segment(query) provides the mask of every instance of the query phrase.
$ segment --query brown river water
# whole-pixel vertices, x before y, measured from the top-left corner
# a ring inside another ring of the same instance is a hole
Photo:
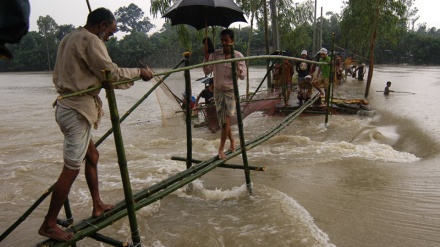
[[[300,117],[267,142],[247,152],[250,166],[266,166],[266,172],[251,172],[254,195],[248,196],[243,171],[218,168],[193,182],[193,191],[189,192],[183,188],[136,212],[142,243],[146,246],[162,247],[185,246],[294,246],[383,247],[429,247],[440,246],[440,115],[437,111],[440,91],[440,67],[388,66],[376,66],[368,100],[375,113],[369,116],[347,115],[330,115],[328,126],[324,124],[324,115]],[[56,96],[51,80],[51,73],[0,73],[0,105],[1,109],[0,134],[0,232],[2,233],[30,207],[40,195],[53,184],[62,168],[62,135],[54,119],[54,111],[51,105]],[[185,120],[180,113],[164,120],[154,92],[121,124],[132,187],[135,193],[185,169],[185,162],[170,160],[171,156],[186,156]],[[124,199],[121,179],[112,135],[100,147],[100,186],[103,200],[116,203]],[[33,246],[46,239],[36,234],[48,207],[48,198],[19,226],[1,242],[0,246]],[[82,170],[70,192],[70,199],[75,221],[90,217],[92,204]],[[193,158],[204,160],[215,156],[219,143],[219,133],[213,134],[206,128],[193,128]],[[244,119],[245,140],[251,140],[282,120],[281,116],[270,117],[258,112]],[[151,88],[153,82],[137,82],[132,89],[115,91],[121,116]],[[366,82],[350,78],[335,90],[335,95],[347,98],[363,98]],[[99,232],[119,240],[131,242],[129,220],[125,218]],[[101,92],[106,114],[99,129],[94,132],[94,140],[98,140],[111,126],[105,92]],[[264,68],[250,68],[251,89],[255,89],[265,73]],[[203,84],[194,80],[202,76],[201,69],[190,71],[194,96],[203,88]],[[393,82],[391,89],[410,93],[391,93],[388,97],[377,91],[383,90],[388,80]],[[183,84],[183,72],[173,74],[166,82],[170,84]],[[87,238],[79,242],[76,246],[109,246]],[[242,164],[241,155],[227,162],[231,164]],[[233,125],[232,130],[238,141],[238,127]],[[240,92],[245,89],[244,83],[240,81]]]

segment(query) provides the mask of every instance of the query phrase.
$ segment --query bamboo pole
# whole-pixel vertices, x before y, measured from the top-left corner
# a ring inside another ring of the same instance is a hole
[[[368,71],[367,80],[364,97],[368,99],[369,93],[369,91],[372,80],[374,67],[374,52],[375,44],[377,37],[377,26],[381,16],[380,6],[382,1],[378,0],[377,0],[376,5],[375,16],[371,29],[370,43],[369,58],[369,66]]]
[[[276,63],[272,63],[269,67],[269,65],[267,65],[268,69],[266,73],[261,82],[255,91],[251,96],[249,99],[250,100],[254,99],[253,98],[256,94],[262,85],[264,81],[267,77],[271,71],[272,71],[275,64]],[[269,84],[268,89],[270,86]]]
[[[398,93],[402,93],[415,94],[414,92],[401,91],[397,91],[391,90],[388,92]],[[385,92],[383,91],[375,91],[378,92]]]
[[[60,95],[56,98],[59,100],[75,96],[81,96],[88,93],[102,88],[102,84],[97,86],[86,89],[85,90],[69,94],[64,95]],[[139,77],[137,78],[129,79],[116,82],[113,82],[113,85],[116,85],[125,84],[129,82],[133,82],[142,79]]]
[[[244,169],[244,167],[243,165],[229,164],[222,164],[218,166],[223,168],[240,169]],[[266,167],[262,166],[257,167],[255,166],[249,166],[249,169],[255,171],[265,171],[266,169]],[[187,159],[183,157],[173,156],[172,155],[171,160],[183,161],[187,161]],[[192,159],[191,163],[195,163],[197,164],[203,162],[203,161],[196,159]]]
[[[328,121],[329,114],[331,114],[331,109],[330,109],[333,103],[333,84],[335,72],[335,62],[334,45],[335,33],[332,33],[332,46],[331,51],[332,57],[331,55],[330,70],[330,75],[328,88],[327,92],[325,96],[326,106],[325,125],[327,125]]]
[[[64,203],[64,207],[66,216],[66,221],[71,224],[73,223],[73,217],[69,201],[68,197]]]
[[[335,44],[335,34],[333,31],[332,36],[332,43],[331,50],[332,54],[330,75],[331,79],[331,91],[330,100],[331,104],[330,107],[332,107],[333,106],[334,90],[336,74],[336,63]],[[330,110],[332,110],[331,108]]]
[[[126,202],[132,237],[133,244],[136,246],[140,245],[141,243],[134,205],[133,197],[127,165],[122,135],[120,127],[120,123],[115,94],[111,80],[111,74],[110,70],[102,70],[104,80],[102,83],[106,91],[109,107],[110,114],[115,142],[116,150],[118,158],[118,162],[122,179],[125,198],[125,202]]]
[[[126,242],[122,242],[111,238],[98,233],[94,233],[94,234],[89,235],[89,237],[101,242],[114,246],[119,247],[127,247],[130,245]]]
[[[191,105],[191,94],[192,96],[191,85],[190,73],[189,69],[184,71],[185,85],[185,95],[186,103],[185,107],[186,119],[186,127],[187,149],[187,159],[186,165],[187,169],[191,167],[192,163],[191,164],[192,156],[192,141],[191,110],[192,112]],[[185,54],[184,52],[185,62],[185,67],[189,66],[189,62],[190,52],[186,52]]]
[[[264,0],[263,5],[263,18],[264,24],[265,42],[265,46],[266,54],[268,54],[270,53],[269,44],[269,36],[268,19],[268,15],[267,2],[268,1]],[[272,79],[269,75],[267,82],[267,87],[268,89],[271,85],[272,83]],[[269,66],[270,61],[268,59],[266,62],[266,68],[268,72],[269,73],[270,73]]]
[[[73,224],[74,220],[73,221],[73,216],[70,205],[68,197],[67,197],[64,203],[64,208],[66,216],[66,223],[70,224],[69,225]],[[72,247],[76,247],[76,243],[75,243],[70,246]]]
[[[190,66],[186,66],[181,68],[172,69],[164,72],[158,73],[153,74],[153,76],[159,76],[173,73],[180,72],[187,70],[204,67],[205,66],[229,62],[245,61],[261,59],[284,59],[296,61],[301,61],[314,64],[323,65],[328,64],[324,62],[318,62],[292,57],[277,55],[260,55],[262,56],[257,56],[237,58],[224,60],[219,60],[202,63]],[[61,99],[81,95],[90,92],[94,91],[101,88],[101,86],[96,86],[82,91],[64,95],[57,97]],[[113,85],[118,85],[142,79],[140,78],[134,78],[129,80],[121,81],[113,83]]]
[[[237,67],[236,62],[231,62],[231,66],[233,83],[234,94],[236,99],[237,122],[237,124],[239,131],[240,144],[242,152],[242,158],[244,167],[245,177],[247,189],[249,194],[253,195],[253,188],[250,177],[250,172],[249,168],[247,155],[246,151],[244,134],[240,103],[240,98],[237,80]],[[234,45],[230,43],[231,59],[235,59],[235,54]]]

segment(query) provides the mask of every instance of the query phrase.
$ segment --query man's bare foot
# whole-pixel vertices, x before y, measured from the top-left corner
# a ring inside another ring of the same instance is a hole
[[[226,156],[223,150],[219,150],[218,153],[219,160],[220,159],[225,159],[226,157]]]
[[[104,213],[114,208],[114,205],[112,204],[107,204],[101,203],[97,205],[97,206],[93,208],[92,217],[95,218],[99,217]]]
[[[73,237],[73,233],[68,233],[64,231],[57,226],[53,227],[47,227],[43,225],[42,225],[38,231],[39,235],[44,236],[57,241],[61,241],[65,242],[71,240]]]

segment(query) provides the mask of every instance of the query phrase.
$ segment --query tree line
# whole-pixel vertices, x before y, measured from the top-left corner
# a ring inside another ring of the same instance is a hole
[[[202,62],[203,54],[203,47],[202,40],[205,35],[205,30],[198,31],[185,25],[178,25],[172,28],[169,23],[165,23],[159,31],[149,35],[147,34],[154,26],[139,7],[134,4],[119,8],[114,14],[118,21],[118,29],[126,34],[120,39],[113,37],[106,43],[110,55],[114,62],[123,67],[131,67],[140,66],[139,60],[151,67],[160,67],[165,68],[174,66],[183,58],[182,54],[186,51],[192,51],[190,60],[193,64]],[[374,18],[367,13],[361,14],[364,9],[354,9],[355,5],[348,1],[340,14],[329,12],[324,16],[317,18],[317,23],[313,23],[313,0],[307,0],[302,3],[294,3],[290,0],[284,0],[279,2],[279,13],[278,17],[281,35],[280,46],[286,55],[299,57],[302,50],[312,50],[312,44],[314,28],[319,27],[322,34],[322,46],[330,50],[332,43],[332,34],[334,34],[335,51],[345,54],[355,53],[362,59],[367,59],[369,52],[369,46],[372,35],[367,28],[374,24]],[[425,23],[414,28],[414,22],[417,11],[411,8],[412,1],[400,0],[400,5],[388,6],[382,8],[393,12],[382,14],[377,20],[378,33],[374,48],[374,63],[379,64],[383,63],[390,64],[440,65],[440,31],[434,27],[428,28]],[[32,31],[25,35],[19,43],[7,45],[14,55],[13,60],[0,60],[0,71],[50,71],[54,66],[59,43],[64,36],[76,28],[72,25],[58,25],[54,19],[48,15],[39,17],[37,21],[38,31]],[[255,27],[233,28],[235,35],[235,49],[250,55],[266,55],[266,43],[265,28],[261,11],[255,4],[258,0],[253,1],[235,1],[243,7],[246,14],[251,17],[251,22],[256,21]],[[218,45],[218,34],[222,28],[216,27],[208,30],[209,35]],[[250,65],[263,65],[266,61],[253,61]],[[161,6],[157,11],[167,6]]]

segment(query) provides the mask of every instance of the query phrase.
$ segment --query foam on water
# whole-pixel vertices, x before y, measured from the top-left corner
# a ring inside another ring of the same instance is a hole
[[[188,190],[182,189],[176,192],[179,197],[188,199],[200,205],[200,201],[204,201],[205,203],[217,205],[225,210],[221,211],[219,217],[230,222],[229,224],[216,222],[211,222],[208,224],[214,224],[217,232],[221,236],[227,232],[237,232],[237,241],[250,238],[256,243],[268,243],[268,239],[274,237],[283,242],[288,246],[335,246],[330,240],[327,234],[317,227],[312,216],[293,198],[284,193],[268,187],[263,186],[255,189],[254,195],[249,197],[245,185],[224,190],[220,189],[209,190],[204,188],[202,180],[197,180],[193,182],[193,189],[189,192]],[[227,210],[228,207],[232,207],[236,210]]]
[[[191,198],[203,200],[208,201],[221,202],[227,200],[233,200],[247,195],[246,184],[239,187],[233,187],[230,189],[219,189],[217,188],[213,190],[204,189],[202,180],[198,179],[192,183],[192,194],[186,194],[186,189],[182,189],[178,190],[176,194],[181,197]]]
[[[376,127],[368,128],[364,130],[353,138],[353,142],[372,142],[386,144],[391,146],[396,144],[400,137],[396,130],[396,126],[382,126],[380,127]]]
[[[332,141],[313,141],[310,137],[300,136],[292,136],[284,135],[275,137],[271,139],[263,145],[264,149],[263,154],[266,155],[287,156],[298,157],[298,155],[303,156],[315,157],[313,159],[322,159],[322,161],[327,161],[340,159],[348,157],[355,157],[370,160],[378,160],[386,162],[407,163],[419,161],[421,159],[412,154],[406,152],[395,150],[388,144],[379,143],[378,138],[379,137],[373,138],[375,136],[380,136],[382,141],[385,140],[394,140],[395,136],[387,139],[383,134],[379,135],[377,131],[372,131],[367,134],[371,136],[371,140],[367,142],[364,138],[362,142]],[[260,153],[254,155],[262,155]]]

